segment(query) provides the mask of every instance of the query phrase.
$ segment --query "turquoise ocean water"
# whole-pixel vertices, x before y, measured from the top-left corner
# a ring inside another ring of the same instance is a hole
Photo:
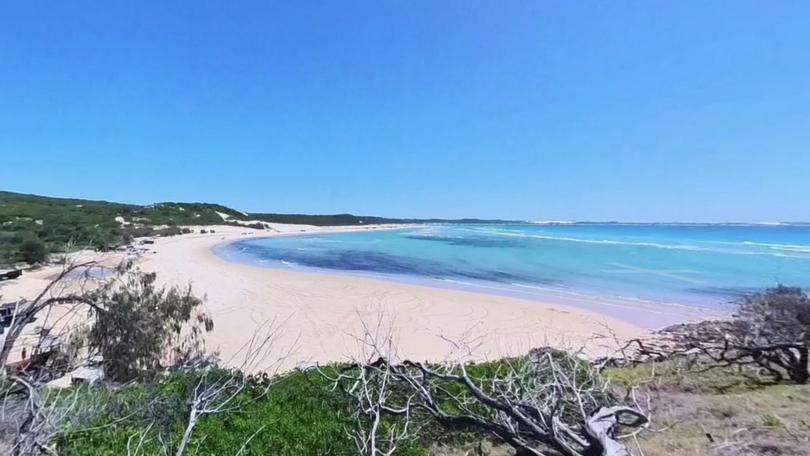
[[[668,312],[658,319],[655,314],[661,309],[698,308],[707,311],[728,311],[730,301],[743,294],[779,283],[810,288],[810,225],[702,225],[574,224],[567,225],[516,224],[512,225],[430,225],[390,231],[371,231],[278,237],[246,240],[216,247],[215,253],[228,260],[275,268],[327,270],[437,286],[541,299],[562,299],[653,327],[679,320],[679,312]]]

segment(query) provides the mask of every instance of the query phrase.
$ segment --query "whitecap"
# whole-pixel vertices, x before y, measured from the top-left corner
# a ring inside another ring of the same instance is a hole
[[[725,249],[711,248],[688,244],[671,244],[637,241],[626,241],[606,239],[590,239],[525,233],[509,230],[485,229],[469,229],[465,231],[491,234],[489,235],[531,238],[551,241],[572,242],[600,245],[609,245],[643,247],[665,249],[730,254],[753,255],[760,255],[804,259],[810,258],[804,255],[787,255],[783,253],[777,253],[758,250]],[[745,242],[739,243],[716,241],[696,241],[713,244],[759,246],[767,246],[775,250],[782,250],[795,253],[810,254],[810,246],[801,245],[773,244]]]

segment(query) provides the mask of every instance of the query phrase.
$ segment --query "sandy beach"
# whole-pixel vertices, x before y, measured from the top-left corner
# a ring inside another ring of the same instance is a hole
[[[256,329],[269,320],[275,320],[284,326],[276,347],[281,351],[294,347],[286,366],[302,362],[346,360],[358,354],[357,337],[363,335],[363,321],[373,326],[380,318],[393,325],[401,356],[417,359],[443,359],[453,351],[452,341],[468,340],[476,346],[475,357],[488,358],[524,352],[538,345],[585,346],[591,351],[598,351],[603,343],[590,340],[595,333],[606,334],[606,326],[622,339],[640,334],[644,331],[627,323],[575,308],[526,300],[405,284],[367,278],[262,268],[227,262],[212,253],[211,248],[220,243],[269,233],[230,227],[216,227],[216,234],[196,235],[158,239],[153,247],[154,253],[145,256],[141,264],[144,270],[157,272],[159,277],[168,283],[182,285],[191,282],[196,293],[206,295],[206,308],[214,318],[215,328],[208,338],[209,347],[217,349],[224,360],[239,359],[235,355]],[[347,228],[321,228],[301,226],[277,225],[278,234],[342,230]]]
[[[436,288],[368,278],[263,268],[228,262],[215,255],[211,249],[219,244],[252,237],[349,230],[358,228],[273,225],[271,230],[261,231],[233,226],[193,227],[196,233],[155,239],[154,244],[144,245],[148,251],[140,256],[139,265],[143,270],[157,273],[159,281],[168,285],[192,285],[195,294],[205,297],[205,309],[214,319],[214,330],[207,336],[207,348],[218,353],[227,364],[240,365],[243,361],[244,348],[254,335],[267,329],[273,321],[279,330],[271,350],[258,368],[270,367],[278,357],[285,356],[281,369],[293,367],[302,363],[344,361],[360,355],[364,324],[376,329],[379,320],[386,328],[392,326],[400,357],[423,360],[439,360],[458,355],[479,359],[524,353],[531,348],[546,345],[586,349],[591,356],[603,353],[612,344],[606,339],[595,340],[593,335],[614,333],[621,340],[643,334],[645,330],[620,320],[582,309],[554,303]],[[59,268],[50,267],[24,276],[1,289],[6,300],[32,296]],[[471,354],[455,345],[464,341],[474,349]],[[103,256],[106,262],[116,262],[121,255]],[[359,229],[389,229],[393,226],[368,226]],[[212,230],[216,233],[199,234],[199,229]]]

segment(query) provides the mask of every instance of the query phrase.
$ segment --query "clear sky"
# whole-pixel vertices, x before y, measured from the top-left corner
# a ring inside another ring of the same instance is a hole
[[[810,220],[810,1],[434,1],[216,2],[212,1],[5,1],[0,12],[0,190],[145,203],[170,200],[218,202],[248,211],[325,213],[348,212],[373,215],[649,221],[727,221]]]

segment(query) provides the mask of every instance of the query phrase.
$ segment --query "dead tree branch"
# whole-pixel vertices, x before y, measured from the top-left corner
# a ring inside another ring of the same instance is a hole
[[[619,405],[608,390],[608,384],[590,364],[577,356],[563,351],[547,348],[533,350],[528,356],[477,365],[451,361],[433,364],[396,359],[388,331],[379,331],[379,321],[377,328],[370,328],[364,324],[366,352],[375,356],[354,364],[332,378],[336,387],[341,387],[352,396],[359,416],[363,417],[353,435],[362,454],[371,456],[392,454],[395,443],[413,436],[407,433],[408,426],[420,419],[434,419],[445,428],[485,432],[513,447],[519,455],[541,456],[551,453],[569,456],[622,456],[629,455],[623,443],[618,440],[618,432],[623,427],[638,428],[649,422],[643,413],[631,407]],[[395,431],[392,423],[404,423]]]

